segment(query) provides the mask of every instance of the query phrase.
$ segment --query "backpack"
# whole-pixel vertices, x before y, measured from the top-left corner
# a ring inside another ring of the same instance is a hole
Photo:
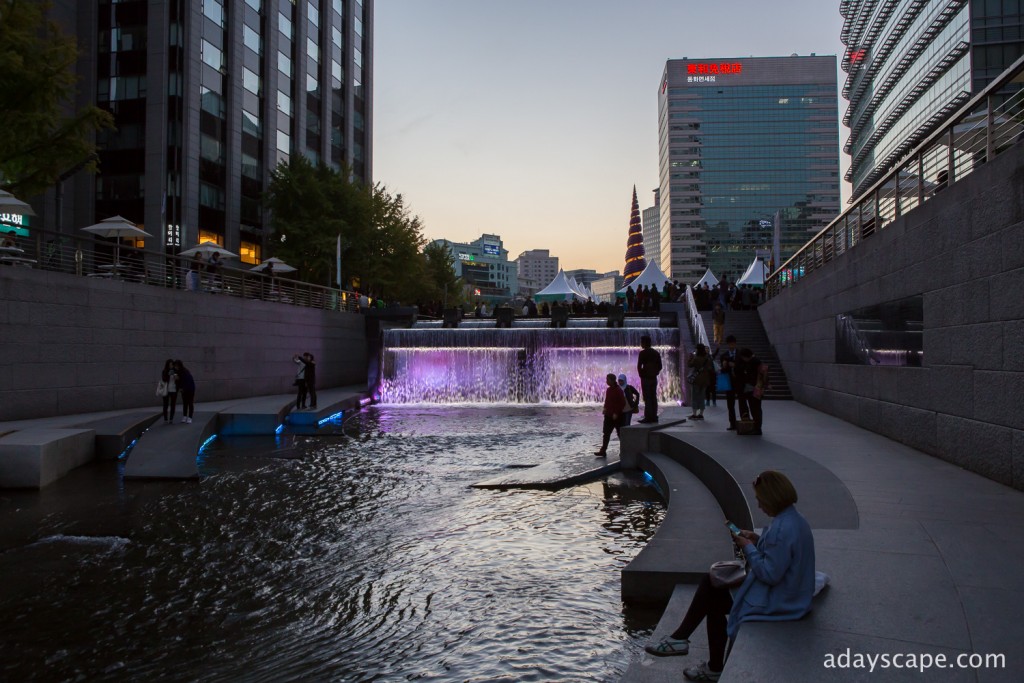
[[[640,396],[638,391],[632,385],[627,385],[624,391],[626,400],[631,412],[638,412]]]

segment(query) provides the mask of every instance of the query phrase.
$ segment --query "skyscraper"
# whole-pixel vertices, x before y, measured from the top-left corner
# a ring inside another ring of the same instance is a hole
[[[709,266],[718,277],[737,278],[754,258],[756,249],[771,249],[774,215],[781,211],[783,260],[839,214],[839,158],[836,56],[795,56],[788,57],[688,59],[667,60],[659,90],[659,154],[661,266],[670,277],[691,283],[698,280]]]
[[[862,194],[943,121],[1021,56],[1024,45],[1024,4],[1016,0],[952,0],[940,2],[922,2],[918,0],[840,0],[840,11],[845,20],[840,36],[847,49],[841,64],[847,75],[842,94],[850,103],[842,122],[851,129],[844,149],[851,157],[851,167],[845,178],[852,183],[854,198]]]
[[[660,241],[660,190],[654,189],[654,205],[643,210],[642,215],[642,228],[645,251],[645,257],[648,262],[655,262],[661,268]]]
[[[346,163],[356,178],[370,181],[372,168],[372,104],[373,0],[100,0],[88,3],[57,0],[51,12],[56,20],[78,34],[81,101],[91,101],[113,113],[117,128],[99,136],[100,175],[77,174],[67,184],[63,226],[83,226],[117,213],[145,227],[171,252],[203,240],[214,240],[250,262],[260,260],[269,229],[260,198],[276,165],[296,154],[340,168]]]

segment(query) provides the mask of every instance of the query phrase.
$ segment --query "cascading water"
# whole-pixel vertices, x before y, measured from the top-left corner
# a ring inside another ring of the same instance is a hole
[[[624,373],[639,390],[636,362],[642,336],[651,336],[653,346],[661,353],[664,368],[659,378],[659,402],[674,402],[681,397],[678,351],[679,329],[657,327],[657,319],[629,319],[625,328],[606,328],[603,319],[573,319],[567,328],[549,328],[547,320],[519,320],[510,328],[497,328],[492,321],[473,321],[458,328],[442,328],[440,323],[418,323],[411,329],[393,329],[385,332],[379,397],[382,403],[535,403],[580,404],[602,402],[608,373]]]

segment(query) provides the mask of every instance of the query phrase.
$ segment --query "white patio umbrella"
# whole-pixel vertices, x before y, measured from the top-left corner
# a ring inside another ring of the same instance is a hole
[[[278,258],[273,257],[263,261],[262,263],[252,268],[251,271],[260,272],[266,270],[268,264],[273,263],[273,273],[278,274],[292,272],[296,271],[297,269]]]
[[[96,224],[80,229],[83,231],[91,233],[104,238],[115,238],[118,240],[115,248],[115,263],[119,263],[119,256],[120,238],[125,236],[134,237],[151,237],[151,234],[139,228],[133,223],[118,215],[103,220]]]
[[[213,242],[207,241],[191,248],[180,252],[179,256],[192,256],[198,253],[203,255],[205,258],[209,258],[214,252],[218,253],[223,257],[234,258],[238,258],[238,255],[228,251],[224,248]]]
[[[16,214],[21,215],[35,216],[36,215],[29,204],[18,199],[13,195],[8,192],[0,190],[0,213]]]

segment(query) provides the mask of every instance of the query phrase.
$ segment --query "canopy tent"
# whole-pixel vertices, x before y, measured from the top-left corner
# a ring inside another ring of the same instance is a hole
[[[586,297],[578,292],[572,285],[564,270],[560,269],[559,272],[549,285],[542,290],[536,293],[533,297],[535,301],[563,301],[570,300],[574,298],[585,299]]]
[[[576,291],[577,295],[578,294],[585,299],[591,296],[586,287],[582,285],[573,277],[569,279],[570,286]]]
[[[767,267],[763,260],[759,257],[755,257],[754,261],[748,267],[742,276],[736,283],[737,286],[746,285],[750,285],[756,287],[763,287],[765,283]]]
[[[659,267],[656,262],[650,261],[640,275],[631,282],[616,293],[619,297],[625,296],[628,287],[632,287],[634,291],[643,285],[656,288],[659,292],[663,290],[665,282],[670,280]]]
[[[696,283],[695,287],[702,287],[706,283],[710,289],[711,288],[719,284],[719,280],[715,277],[710,268],[708,268],[702,278]]]

